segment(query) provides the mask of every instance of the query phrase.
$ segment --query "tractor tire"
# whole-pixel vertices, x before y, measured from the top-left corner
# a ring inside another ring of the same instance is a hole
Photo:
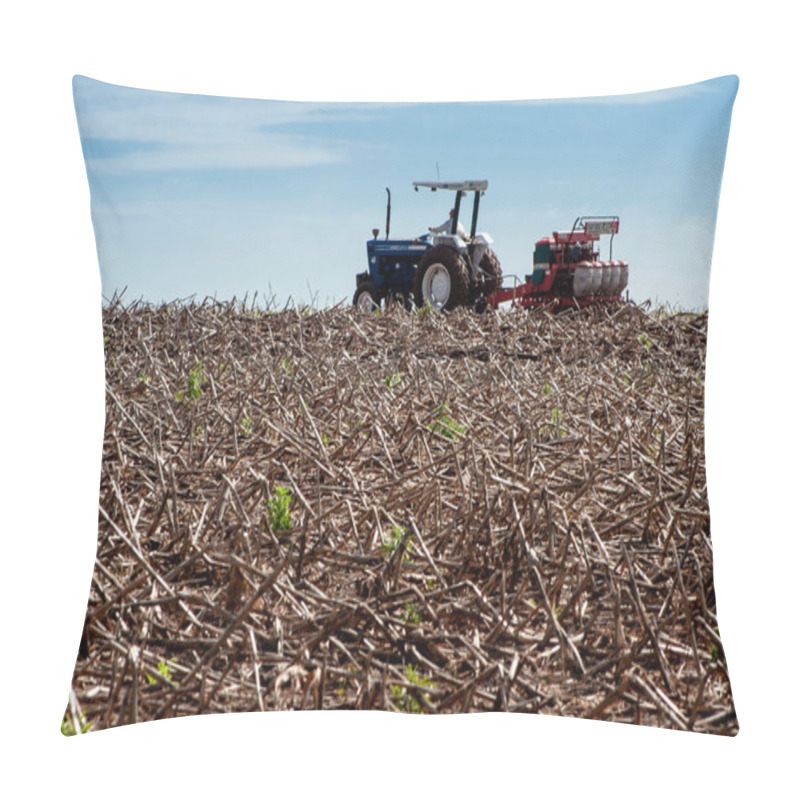
[[[380,298],[375,288],[370,284],[363,284],[356,289],[353,300],[353,306],[360,312],[366,314],[370,314],[380,309]]]
[[[431,247],[424,255],[416,271],[414,278],[414,301],[420,309],[429,301],[435,310],[449,310],[469,304],[470,284],[466,263],[463,258],[453,249],[445,245]]]
[[[491,250],[487,250],[483,256],[478,267],[486,274],[485,279],[485,293],[489,294],[499,289],[502,284],[502,270],[498,259],[495,253]]]

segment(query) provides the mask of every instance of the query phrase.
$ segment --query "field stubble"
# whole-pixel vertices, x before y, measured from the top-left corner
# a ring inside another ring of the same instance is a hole
[[[302,708],[375,709],[436,713],[490,710],[578,716],[730,735],[738,730],[716,618],[703,438],[703,396],[707,315],[650,313],[631,305],[574,313],[410,314],[398,309],[367,318],[342,309],[259,312],[240,303],[145,305],[112,303],[104,309],[107,396],[97,557],[65,726],[95,730],[145,720],[202,713]]]

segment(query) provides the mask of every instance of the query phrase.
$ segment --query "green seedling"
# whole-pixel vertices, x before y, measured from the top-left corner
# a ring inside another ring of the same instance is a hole
[[[292,366],[291,359],[287,357],[285,357],[280,360],[279,364],[282,371],[287,378],[294,374],[294,367]]]
[[[419,309],[418,313],[421,318],[425,319],[431,316],[435,311],[429,299],[426,299],[423,305]]]
[[[386,388],[393,389],[398,386],[402,383],[402,375],[399,373],[394,373],[394,374],[387,376],[384,381]]]
[[[413,603],[407,603],[402,614],[402,618],[405,623],[409,625],[419,625],[421,622],[421,616],[418,608]]]
[[[252,420],[248,417],[243,417],[240,421],[239,428],[241,435],[246,437],[251,435],[252,431]]]
[[[203,371],[202,361],[198,360],[195,366],[190,372],[187,378],[186,393],[177,393],[176,398],[179,402],[187,403],[192,402],[196,404],[202,393],[202,387],[207,381]]]
[[[164,661],[160,661],[157,666],[157,669],[159,673],[168,683],[173,685],[175,683],[170,665]],[[157,684],[157,679],[145,672],[145,675],[149,685]],[[174,659],[170,659],[170,661],[174,661]]]
[[[64,718],[61,725],[61,733],[65,736],[73,736],[77,733],[72,719],[70,716],[65,714]],[[82,712],[78,720],[81,733],[87,733],[92,726],[92,723],[86,721],[85,716]]]
[[[281,486],[277,486],[273,494],[267,502],[267,517],[270,528],[274,533],[289,531],[293,526],[291,512],[292,494],[289,488]]]
[[[720,663],[723,667],[727,669],[727,664],[725,656],[723,651],[715,644],[713,644],[710,649],[710,654],[712,663]]]
[[[368,423],[368,419],[361,419],[354,422],[351,418],[351,423],[345,422],[341,423],[345,433],[352,432],[352,434],[360,433],[361,437],[367,438],[369,435],[369,431],[365,429]]]
[[[432,431],[450,439],[455,439],[459,436],[465,435],[467,428],[451,416],[448,405],[445,403],[437,409],[437,419],[428,427]]]
[[[556,407],[552,409],[549,420],[551,426],[543,426],[540,430],[540,435],[544,436],[548,436],[552,438],[559,438],[567,435],[567,429],[562,423],[562,415],[559,409]]]
[[[653,344],[652,342],[646,333],[642,333],[638,338],[638,340],[648,351],[652,348]]]
[[[657,425],[653,427],[651,434],[651,439],[646,448],[651,461],[655,462],[659,453],[660,442],[664,435],[663,430]]]
[[[547,396],[551,393],[552,389],[552,388],[549,382],[545,382],[545,383],[542,389],[542,395]]]
[[[409,692],[405,686],[398,686],[396,685],[392,687],[391,695],[394,706],[398,711],[409,713],[420,714],[424,713],[423,706],[415,696]],[[436,688],[436,684],[429,679],[419,675],[413,665],[406,665],[406,679],[408,683],[416,686],[430,688]],[[426,701],[430,702],[430,696],[427,692],[423,694]]]
[[[390,561],[401,546],[406,533],[406,528],[396,524],[392,524],[392,532],[388,541],[382,543],[380,547],[387,562]],[[410,541],[406,540],[405,547],[405,551],[410,551]],[[409,560],[408,555],[404,552],[402,559],[404,563]]]

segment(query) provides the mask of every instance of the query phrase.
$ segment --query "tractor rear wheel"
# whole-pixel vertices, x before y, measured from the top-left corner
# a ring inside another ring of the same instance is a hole
[[[469,278],[465,261],[456,251],[444,244],[433,247],[426,252],[416,271],[414,278],[414,299],[418,307],[423,307],[427,301],[436,310],[451,310],[457,307],[467,305],[469,298]]]
[[[358,287],[354,295],[353,302],[354,307],[361,313],[369,314],[380,308],[380,298],[375,288],[368,283]]]
[[[487,250],[481,260],[479,267],[485,274],[485,293],[489,294],[499,289],[502,284],[502,270],[498,259],[495,253],[491,250]]]

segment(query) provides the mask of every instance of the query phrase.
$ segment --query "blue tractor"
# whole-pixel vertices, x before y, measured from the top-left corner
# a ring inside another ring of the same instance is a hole
[[[352,302],[359,311],[370,313],[393,302],[399,302],[407,308],[429,304],[434,310],[449,310],[461,306],[473,306],[482,311],[487,306],[487,297],[502,285],[502,274],[499,262],[491,247],[493,240],[488,234],[476,232],[480,198],[489,186],[486,180],[453,182],[414,182],[415,192],[421,188],[455,191],[455,202],[448,222],[415,239],[390,239],[391,193],[387,187],[386,239],[378,240],[379,230],[373,229],[373,239],[367,242],[369,271],[356,275],[357,288]],[[469,233],[458,223],[462,197],[469,192],[474,194],[471,227]]]

